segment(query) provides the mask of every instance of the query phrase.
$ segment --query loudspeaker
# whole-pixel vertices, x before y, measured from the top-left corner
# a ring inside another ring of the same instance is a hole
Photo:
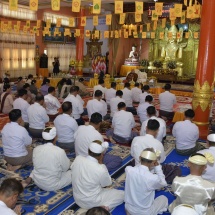
[[[40,58],[40,68],[48,68],[48,59],[47,55],[43,54],[42,54]]]

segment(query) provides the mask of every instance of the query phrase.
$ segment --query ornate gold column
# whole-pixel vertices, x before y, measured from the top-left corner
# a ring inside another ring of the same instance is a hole
[[[196,79],[194,85],[193,99],[192,104],[195,111],[195,119],[194,121],[200,130],[200,137],[205,139],[208,134],[209,117],[210,111],[211,106],[213,98],[214,82],[215,60],[215,28],[213,27],[215,22],[215,1],[207,0],[203,0],[202,10],[200,34],[199,49],[197,66]]]

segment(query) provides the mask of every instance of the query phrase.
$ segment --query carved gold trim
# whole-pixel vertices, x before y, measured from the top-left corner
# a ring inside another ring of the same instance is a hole
[[[208,122],[201,122],[194,121],[192,122],[196,124],[197,125],[201,125],[199,126],[203,125],[201,126],[205,125],[208,125],[210,123]]]
[[[196,109],[199,105],[203,112],[209,107],[209,109],[211,108],[213,97],[213,95],[214,81],[211,86],[209,85],[208,81],[205,81],[201,87],[200,84],[198,80],[195,80],[194,85],[193,97],[192,102],[192,106],[195,111]]]

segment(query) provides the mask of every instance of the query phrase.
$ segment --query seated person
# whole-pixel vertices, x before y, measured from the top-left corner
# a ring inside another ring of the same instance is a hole
[[[106,90],[107,90],[104,86],[104,80],[103,79],[99,79],[99,83],[98,81],[99,84],[93,87],[95,88],[93,89],[94,91],[93,96],[93,98],[96,91],[97,90],[103,91],[102,92],[102,98],[104,98]]]
[[[90,209],[86,212],[86,215],[111,215],[105,208],[101,207],[94,207]]]
[[[5,84],[3,87],[3,93],[1,94],[0,101],[1,101],[0,108],[0,113],[8,114],[13,108],[13,97],[11,93],[11,86],[9,84]]]
[[[50,80],[48,78],[44,77],[42,85],[40,89],[41,94],[44,96],[48,94],[48,89],[50,86]]]
[[[199,130],[197,126],[193,123],[192,122],[195,116],[195,112],[191,109],[188,109],[188,110],[184,112],[185,118],[185,120],[183,121],[176,122],[174,126],[173,127],[172,133],[173,135],[176,139],[176,152],[181,155],[190,155],[194,153],[199,150],[200,150],[200,146],[196,141],[198,140],[199,136]]]
[[[135,84],[135,87],[131,89],[132,94],[132,98],[133,102],[138,103],[140,102],[140,95],[142,92],[140,88],[139,87],[140,85],[137,81]]]
[[[117,90],[116,93],[116,97],[111,99],[110,101],[110,105],[111,115],[110,113],[111,119],[118,110],[118,105],[120,102],[124,102],[125,104],[125,100],[123,98],[122,100],[123,92],[121,90]]]
[[[57,116],[55,120],[54,119],[54,124],[56,128],[57,132],[57,145],[62,148],[71,152],[74,152],[74,141],[75,143],[74,134],[78,129],[78,125],[76,121],[76,120],[71,117],[72,111],[72,103],[70,102],[64,102],[62,105],[62,109],[63,113]]]
[[[38,93],[35,98],[35,103],[30,106],[27,110],[28,117],[29,121],[29,131],[30,135],[34,138],[42,138],[42,133],[45,127],[45,125],[48,121],[49,123],[49,117],[46,112],[46,110],[44,107],[44,96],[40,93]]]
[[[173,182],[172,185],[172,190],[175,194],[177,197],[169,207],[169,211],[172,212],[174,208],[181,204],[187,204],[192,206],[199,211],[198,212],[198,213],[203,215],[210,214],[214,214],[214,209],[210,207],[208,207],[211,200],[215,198],[215,184],[205,180],[201,177],[206,168],[206,166],[208,162],[213,163],[214,159],[212,155],[210,154],[204,154],[207,156],[205,156],[201,154],[197,153],[190,156],[188,165],[190,169],[190,175],[189,175],[185,177],[176,177]]]
[[[149,95],[147,95],[145,99],[145,102],[140,104],[139,105],[137,109],[137,113],[140,119],[141,124],[149,118],[147,114],[147,108],[154,105],[152,105],[153,97]]]
[[[139,136],[134,138],[131,145],[131,156],[134,157],[135,161],[135,165],[138,165],[139,163],[139,157],[141,153],[145,148],[149,148],[152,147],[155,151],[155,152],[159,151],[160,152],[160,156],[159,163],[163,163],[165,160],[166,156],[164,150],[163,144],[155,138],[157,136],[159,128],[159,122],[155,119],[150,119],[147,124],[146,131],[146,135],[144,136]]]
[[[32,80],[31,83],[31,84],[29,89],[31,93],[35,96],[37,95],[38,91],[38,90],[35,84],[36,84],[36,80]]]
[[[114,99],[116,95],[116,82],[112,82],[111,84],[111,88],[106,90],[105,92],[105,96],[106,102],[108,106],[110,105],[110,101],[113,97]]]
[[[89,155],[86,157],[81,156],[77,156],[71,166],[72,174],[72,182],[74,199],[78,206],[85,209],[89,209],[93,207],[97,207],[100,206],[105,207],[108,211],[115,207],[123,203],[124,199],[124,191],[114,189],[106,188],[105,187],[111,186],[112,182],[111,178],[106,167],[103,163],[104,150],[103,146],[94,142],[89,145],[89,152],[88,150]]]
[[[44,96],[45,103],[46,109],[46,111],[49,117],[51,123],[52,122],[53,122],[55,118],[56,118],[59,113],[58,114],[58,110],[61,106],[60,102],[59,101],[56,97],[55,88],[53,87],[49,87],[48,90],[48,95]]]
[[[145,102],[145,99],[147,95],[151,95],[149,92],[150,87],[148,86],[150,85],[144,85],[142,91],[143,89],[143,93],[140,94],[139,97],[140,104]]]
[[[64,84],[61,90],[60,95],[59,97],[62,98],[66,98],[70,92],[70,89],[72,85],[72,83],[71,79],[67,79],[66,82],[66,84]]]
[[[25,165],[33,163],[32,162],[32,149],[26,146],[28,146],[32,144],[32,139],[29,135],[26,129],[22,126],[19,124],[24,124],[23,120],[22,122],[21,110],[17,109],[13,109],[9,114],[9,116],[10,122],[6,124],[1,132],[2,134],[2,141],[4,154],[4,158],[7,162],[8,166],[7,165],[7,170],[14,171]]]
[[[71,163],[66,154],[64,150],[54,145],[55,140],[56,136],[56,127],[49,127],[44,129],[42,133],[43,138],[46,143],[42,145],[36,147],[33,152],[33,164],[34,168],[29,177],[22,183],[25,188],[31,181],[33,179],[34,183],[41,189],[47,191],[55,191],[67,186],[71,184],[71,173],[70,167]]]
[[[84,80],[83,78],[79,78],[79,80],[75,82],[75,86],[78,86],[80,90],[79,93],[81,97],[84,96],[86,96],[90,94],[86,89],[86,86],[83,84]]]
[[[119,111],[115,113],[113,117],[112,124],[113,129],[109,129],[106,133],[107,137],[111,140],[112,143],[118,142],[121,143],[128,144],[132,141],[134,137],[138,135],[137,132],[132,131],[132,128],[134,128],[136,124],[133,116],[132,113],[126,111],[126,105],[124,102],[120,102],[118,105],[118,109]]]
[[[18,77],[16,85],[17,89],[17,91],[18,91],[23,88],[23,87],[25,83],[24,79],[20,76],[21,77]]]
[[[2,183],[0,187],[0,214],[3,215],[17,215],[21,214],[21,207],[16,205],[19,196],[23,191],[23,187],[21,183],[17,179],[13,178],[6,178]]]
[[[163,173],[162,168],[158,161],[157,162],[157,157],[152,148],[147,148],[142,151],[139,158],[141,164],[134,167],[128,166],[125,170],[126,175],[125,188],[125,208],[127,212],[131,215],[142,215],[140,214],[155,215],[160,214],[168,210],[168,199],[164,196],[160,196],[154,199],[155,194],[155,190],[157,190],[167,186],[167,182],[165,180],[165,176]],[[152,168],[153,170],[154,168],[155,174],[151,173]]]

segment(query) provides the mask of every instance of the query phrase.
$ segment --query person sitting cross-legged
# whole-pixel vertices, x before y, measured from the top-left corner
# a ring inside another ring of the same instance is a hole
[[[106,90],[105,93],[105,97],[107,105],[110,106],[110,102],[112,98],[115,98],[116,94],[116,82],[112,82],[111,84],[111,88]]]
[[[2,141],[4,154],[4,158],[7,162],[8,166],[7,165],[7,170],[14,171],[25,165],[33,163],[32,162],[32,149],[29,147],[32,143],[32,139],[29,135],[26,129],[22,126],[20,125],[23,124],[24,126],[24,122],[22,120],[21,110],[17,109],[13,109],[9,114],[9,116],[10,122],[6,124],[1,132],[2,134]]]
[[[139,87],[140,85],[137,81],[135,84],[135,87],[131,89],[132,95],[132,99],[134,103],[139,103],[140,101],[140,94],[142,94],[142,92],[140,88]]]
[[[34,168],[30,175],[26,180],[22,182],[23,186],[25,187],[33,180],[36,185],[41,189],[47,191],[55,191],[67,186],[67,185],[71,184],[71,172],[70,167],[71,163],[66,154],[64,150],[57,146],[55,146],[56,136],[56,127],[49,127],[45,128],[42,134],[45,144],[36,147],[33,152],[33,164]]]
[[[126,174],[125,189],[125,208],[128,215],[155,215],[160,214],[167,210],[168,206],[168,199],[164,196],[160,196],[154,199],[155,194],[155,190],[160,189],[168,185],[165,180],[165,176],[163,173],[162,168],[158,161],[157,162],[157,157],[153,149],[154,148],[147,148],[142,151],[139,158],[140,162],[140,165],[134,167],[128,166],[125,170]],[[151,173],[152,168],[156,174]]]
[[[142,92],[139,96],[140,104],[145,102],[145,99],[147,95],[151,95],[149,92],[150,88],[149,85],[144,85],[142,89],[143,93]]]

